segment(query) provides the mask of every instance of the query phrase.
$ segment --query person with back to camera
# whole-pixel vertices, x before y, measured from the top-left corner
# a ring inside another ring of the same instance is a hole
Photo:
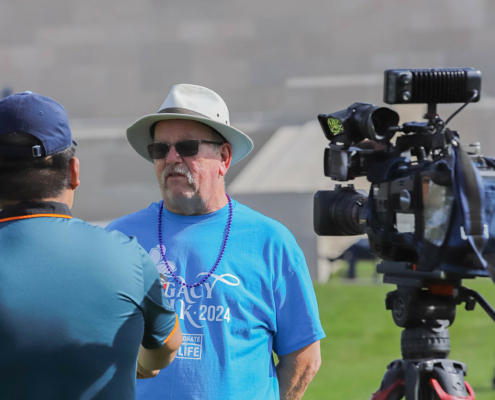
[[[64,108],[52,99],[35,93],[26,92],[11,95],[0,102],[0,398],[12,400],[45,399],[109,399],[122,400],[135,398],[135,378],[151,378],[172,361],[182,341],[182,336],[177,316],[162,293],[159,275],[151,259],[135,240],[116,232],[110,232],[71,217],[75,189],[79,186],[79,160],[74,156],[75,147]]]
[[[128,235],[134,235],[153,260],[162,276],[165,294],[175,306],[184,334],[184,341],[177,354],[177,360],[166,370],[174,378],[171,382],[160,376],[151,381],[138,382],[136,398],[150,400],[187,399],[300,399],[320,366],[320,339],[325,337],[319,320],[317,303],[304,256],[291,233],[281,224],[231,199],[225,191],[224,177],[230,165],[239,161],[252,150],[252,142],[247,135],[230,126],[227,106],[217,93],[203,87],[181,83],[173,87],[158,113],[144,116],[127,129],[127,137],[133,148],[148,161],[153,162],[162,197],[161,201],[133,214],[121,218],[110,224],[107,229],[117,229]],[[275,367],[272,350],[278,355],[279,363]]]

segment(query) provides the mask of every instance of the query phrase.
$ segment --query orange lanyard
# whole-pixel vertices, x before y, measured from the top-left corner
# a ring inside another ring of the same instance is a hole
[[[9,221],[27,219],[41,217],[49,217],[62,218],[71,219],[72,217],[67,215],[59,214],[35,214],[31,215],[26,215],[22,216],[12,217],[1,219],[0,218],[0,223]]]

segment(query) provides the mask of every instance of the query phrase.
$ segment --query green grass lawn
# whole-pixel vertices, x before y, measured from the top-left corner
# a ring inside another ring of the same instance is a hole
[[[395,289],[394,285],[372,284],[371,279],[364,279],[357,283],[347,283],[342,279],[333,279],[328,284],[315,286],[322,323],[327,336],[321,343],[322,359],[322,366],[307,390],[304,399],[322,399],[357,400],[369,399],[372,393],[377,390],[389,362],[401,357],[400,350],[400,337],[401,329],[395,326],[390,311],[386,311],[384,303],[386,293]],[[495,400],[495,393],[492,389],[491,383],[495,370],[495,324],[477,304],[475,311],[467,312],[461,305],[457,309],[457,319],[450,329],[452,351],[449,358],[468,363],[468,375],[466,379],[475,389],[477,400]],[[465,281],[465,285],[480,292],[495,307],[495,286],[489,278],[479,279],[472,281]]]

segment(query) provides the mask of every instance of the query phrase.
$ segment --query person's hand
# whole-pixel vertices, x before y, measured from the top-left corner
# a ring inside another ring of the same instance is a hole
[[[156,377],[159,374],[160,370],[152,370],[154,371],[147,370],[141,367],[139,363],[137,364],[136,379],[147,379]]]

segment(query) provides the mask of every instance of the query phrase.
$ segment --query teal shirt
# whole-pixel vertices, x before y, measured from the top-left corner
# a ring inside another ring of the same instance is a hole
[[[4,399],[135,399],[136,361],[140,343],[148,349],[159,348],[177,324],[175,313],[162,293],[159,275],[153,262],[137,241],[118,232],[110,232],[77,219],[67,219],[63,214],[70,214],[68,208],[57,203],[48,211],[42,204],[34,213],[62,214],[61,217],[33,217],[26,219],[16,219],[21,215],[31,213],[29,207],[4,209],[0,213],[0,396]],[[8,215],[16,215],[9,221]]]

